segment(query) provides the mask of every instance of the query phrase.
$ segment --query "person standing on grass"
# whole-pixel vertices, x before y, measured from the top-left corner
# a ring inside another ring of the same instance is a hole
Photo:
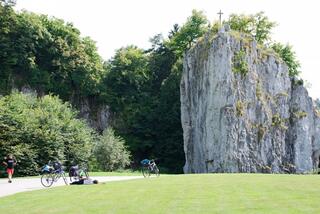
[[[6,167],[6,171],[8,175],[8,180],[9,178],[8,182],[11,183],[12,183],[12,176],[14,172],[14,168],[16,164],[16,161],[12,154],[10,154],[4,159],[3,163]]]

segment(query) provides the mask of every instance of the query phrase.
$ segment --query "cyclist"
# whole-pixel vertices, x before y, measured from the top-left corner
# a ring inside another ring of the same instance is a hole
[[[76,177],[80,176],[79,173],[79,166],[78,165],[74,165],[70,167],[69,173],[69,177]]]

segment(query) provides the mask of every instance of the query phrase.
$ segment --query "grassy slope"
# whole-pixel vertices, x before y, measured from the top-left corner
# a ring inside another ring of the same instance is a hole
[[[272,175],[250,174],[205,174],[201,175],[190,175],[160,176],[160,178],[143,179],[127,181],[115,182],[105,184],[86,186],[74,186],[60,187],[31,192],[22,193],[0,199],[0,213],[123,213],[127,214],[132,213],[233,213],[320,213],[319,189],[320,183],[320,177],[315,175]]]

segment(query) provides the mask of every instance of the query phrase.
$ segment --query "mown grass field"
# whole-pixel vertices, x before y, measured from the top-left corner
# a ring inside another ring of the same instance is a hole
[[[136,180],[113,182],[97,185],[69,186],[59,187],[30,192],[21,193],[0,199],[0,213],[118,213],[128,214],[133,213],[211,213],[315,213],[320,213],[320,176],[314,175],[281,175],[259,174],[201,174],[199,175],[168,175],[157,178],[140,179]]]

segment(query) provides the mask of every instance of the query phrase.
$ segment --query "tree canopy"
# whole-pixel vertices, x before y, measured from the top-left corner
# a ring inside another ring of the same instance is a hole
[[[224,22],[230,25],[230,28],[234,30],[252,35],[256,40],[258,42],[263,44],[271,40],[271,31],[276,25],[276,23],[269,20],[267,16],[265,16],[263,12],[260,12],[253,15],[246,15],[242,14],[240,15],[235,14],[231,14],[228,21]]]
[[[174,25],[174,27],[172,31],[171,30],[170,38],[167,42],[167,46],[173,50],[176,54],[177,56],[181,57],[183,53],[193,45],[197,40],[197,38],[201,37],[204,33],[208,31],[208,26],[209,22],[206,17],[203,13],[204,12],[200,11],[193,10],[191,15],[183,25],[183,26],[179,28],[178,25]]]
[[[95,44],[89,37],[84,38],[80,37],[80,31],[71,24],[59,19],[27,12],[15,13],[11,7],[4,7],[0,5],[0,65],[1,63],[0,72],[1,76],[0,89],[0,93],[5,94],[9,94],[13,86],[19,87],[28,86],[44,94],[51,92],[60,95],[60,97],[66,100],[73,96],[79,95],[80,96],[98,94],[99,84],[101,79],[104,74],[103,63],[102,59],[97,52]]]

